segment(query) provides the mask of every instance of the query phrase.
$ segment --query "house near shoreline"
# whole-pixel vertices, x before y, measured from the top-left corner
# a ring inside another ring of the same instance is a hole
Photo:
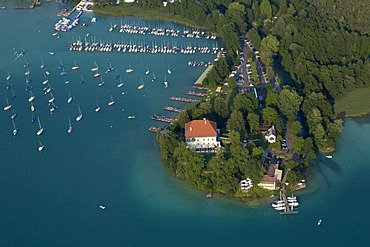
[[[218,130],[216,122],[204,118],[203,120],[194,120],[189,122],[185,124],[185,140],[189,148],[194,148],[197,153],[208,153],[217,152],[220,150],[221,146],[219,139],[219,128]]]
[[[283,170],[278,169],[279,165],[277,164],[269,164],[266,169],[266,173],[265,174],[257,185],[258,186],[264,189],[271,190],[276,190],[276,184],[281,181],[283,172],[281,171]]]

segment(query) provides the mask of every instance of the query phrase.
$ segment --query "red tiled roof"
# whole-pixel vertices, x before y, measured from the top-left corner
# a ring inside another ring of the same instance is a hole
[[[217,125],[214,121],[206,120],[208,119],[205,119],[201,120],[194,120],[187,123],[186,122],[185,129],[185,137],[189,138],[194,137],[212,137],[217,135]]]

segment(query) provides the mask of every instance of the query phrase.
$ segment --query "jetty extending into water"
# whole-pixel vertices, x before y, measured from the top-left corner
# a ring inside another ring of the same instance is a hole
[[[32,9],[36,7],[37,6],[41,5],[41,0],[33,0],[32,4],[28,6],[16,6],[13,8],[17,9],[22,10]]]
[[[179,113],[183,111],[183,109],[170,106],[165,106],[164,109],[168,111],[175,112]]]
[[[187,95],[199,97],[204,97],[208,94],[205,93],[192,91],[188,91],[187,94]]]
[[[190,98],[181,97],[177,97],[173,96],[169,99],[175,101],[190,103],[199,102],[202,100]]]
[[[164,115],[160,115],[154,114],[150,116],[151,119],[157,121],[168,123],[171,123],[177,119],[175,118],[170,118]]]

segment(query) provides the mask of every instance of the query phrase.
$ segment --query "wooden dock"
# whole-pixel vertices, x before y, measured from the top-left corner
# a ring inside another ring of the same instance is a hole
[[[187,95],[199,97],[204,97],[208,94],[205,93],[192,91],[188,91],[187,94]]]
[[[179,113],[183,111],[183,109],[170,106],[165,106],[164,109],[165,110],[173,112],[175,112]]]
[[[199,102],[202,100],[190,98],[181,97],[177,97],[173,96],[169,99],[175,101],[190,103]]]
[[[155,115],[151,115],[150,118],[153,120],[167,123],[171,123],[175,120],[174,118],[170,118],[164,115],[159,115],[153,114]]]
[[[41,5],[41,0],[33,0],[32,4],[28,6],[16,6],[13,8],[17,9],[22,10],[32,9],[36,7],[37,6]]]

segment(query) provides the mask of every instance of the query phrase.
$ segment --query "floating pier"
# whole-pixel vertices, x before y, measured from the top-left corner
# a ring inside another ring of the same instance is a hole
[[[173,96],[169,99],[175,101],[190,103],[199,102],[202,100],[190,98],[181,97],[177,97]]]
[[[170,106],[165,106],[164,109],[165,110],[173,112],[175,112],[179,113],[183,111],[183,109]]]
[[[187,95],[199,97],[204,97],[208,94],[205,93],[192,91],[188,91],[187,94]]]
[[[151,115],[150,118],[153,120],[167,123],[171,123],[175,120],[177,119],[175,118],[170,118],[164,115],[159,115],[153,114],[155,115]]]

